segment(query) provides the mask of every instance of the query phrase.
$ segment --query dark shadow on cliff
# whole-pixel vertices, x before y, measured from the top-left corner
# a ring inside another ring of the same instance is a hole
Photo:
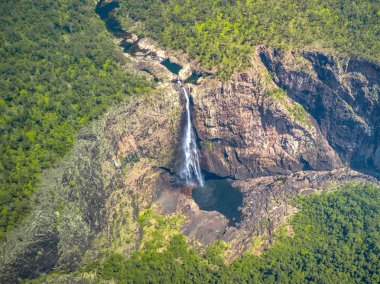
[[[289,97],[303,106],[316,121],[321,131],[335,151],[339,154],[341,160],[356,170],[380,178],[380,103],[379,99],[380,83],[380,66],[374,62],[354,57],[339,57],[329,56],[316,52],[303,51],[300,56],[310,65],[310,70],[301,70],[290,67],[282,51],[277,49],[263,49],[260,53],[261,60],[272,75],[275,83],[286,91]]]

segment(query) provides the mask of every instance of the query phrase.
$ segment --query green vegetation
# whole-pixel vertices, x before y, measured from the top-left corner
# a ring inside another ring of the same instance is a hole
[[[380,190],[372,186],[358,186],[350,185],[338,191],[300,198],[297,203],[300,210],[291,222],[295,232],[289,236],[284,228],[278,231],[275,243],[259,257],[248,253],[228,267],[225,262],[223,255],[227,247],[225,243],[217,243],[212,246],[201,256],[187,244],[184,236],[179,234],[178,220],[173,217],[158,217],[148,210],[138,221],[143,225],[144,233],[149,223],[149,235],[153,245],[146,246],[128,259],[116,254],[109,256],[105,262],[95,262],[77,274],[97,276],[97,281],[114,279],[119,283],[281,283],[302,283],[306,282],[319,283],[380,283]],[[173,229],[170,239],[163,243],[161,234],[152,229],[152,224],[158,230],[163,227]]]
[[[144,232],[142,240],[141,239],[140,249],[146,251],[158,251],[162,252],[166,250],[167,245],[172,237],[178,234],[184,219],[182,216],[164,216],[157,214],[151,209],[139,213],[138,220],[137,220],[140,227]]]
[[[139,214],[138,223],[144,231],[141,244],[138,252],[134,253],[130,259],[126,260],[122,255],[116,254],[111,254],[104,262],[98,261],[89,265],[76,274],[84,276],[89,275],[97,275],[97,281],[104,280],[108,281],[115,280],[119,283],[205,283],[210,281],[215,282],[215,276],[213,274],[226,265],[223,254],[228,247],[226,243],[222,242],[217,242],[208,248],[203,257],[200,257],[197,252],[188,245],[185,237],[180,232],[181,225],[185,218],[174,216],[164,216],[156,214],[151,209]]]
[[[128,28],[132,21],[142,21],[146,29],[141,32],[156,39],[164,46],[175,49],[181,49],[187,52],[191,58],[200,61],[205,68],[218,67],[220,76],[226,78],[232,71],[247,64],[249,58],[255,45],[266,44],[273,47],[294,48],[316,45],[327,48],[332,48],[339,52],[359,55],[371,58],[380,59],[380,2],[368,0],[296,0],[227,0],[223,1],[207,0],[202,1],[184,0],[122,0],[118,13],[122,23],[126,23]]]
[[[71,148],[79,129],[105,111],[107,107],[131,96],[151,91],[151,87],[145,80],[121,70],[126,58],[115,49],[110,36],[94,12],[94,2],[87,0],[35,0],[1,1],[0,55],[2,59],[0,66],[0,239],[22,219],[29,209],[29,198],[37,188],[40,173],[51,166]],[[259,257],[248,253],[231,265],[227,265],[224,258],[228,245],[222,242],[215,243],[201,254],[187,244],[185,237],[180,234],[181,217],[156,215],[151,209],[141,213],[137,221],[143,232],[140,248],[128,259],[114,253],[79,270],[74,277],[90,276],[98,282],[105,281],[148,283],[222,283],[261,282],[268,283],[301,283],[306,281],[318,283],[380,283],[380,189],[368,186],[347,186],[339,191],[300,198],[297,203],[300,210],[291,221],[295,233],[290,236],[283,229],[278,231],[275,243]],[[352,1],[342,0],[284,1],[266,0],[225,1],[155,0],[123,0],[117,15],[124,18],[122,22],[143,21],[145,28],[141,32],[155,38],[166,47],[185,50],[191,58],[201,62],[206,69],[217,67],[220,77],[225,78],[235,70],[245,66],[255,46],[259,44],[267,44],[274,47],[295,48],[319,44],[324,47],[380,60],[380,5],[378,1],[360,0]],[[300,105],[285,104],[293,118],[302,121],[308,117]],[[281,101],[286,100],[284,91],[268,94]]]
[[[303,107],[303,106],[296,102],[290,100],[286,93],[283,89],[279,88],[268,92],[268,96],[272,97],[287,109],[290,115],[293,120],[299,122],[308,127],[311,127],[311,122],[308,114],[304,108]]]
[[[371,186],[355,186],[351,185],[332,193],[327,193],[299,199],[300,212],[296,214],[293,220],[294,236],[290,237],[281,231],[275,244],[260,258],[255,258],[247,255],[232,265],[230,269],[233,278],[239,282],[255,278],[259,282],[302,283],[306,281],[321,283],[378,283],[380,279],[380,193],[379,189]]]
[[[1,1],[0,8],[2,12],[0,37],[1,41],[0,55],[2,59],[0,65],[0,158],[0,237],[17,223],[28,210],[28,197],[35,191],[41,171],[52,166],[55,161],[66,153],[72,145],[79,128],[102,113],[108,106],[126,98],[130,95],[148,91],[149,85],[142,79],[124,72],[121,66],[125,60],[121,52],[116,51],[115,47],[103,24],[94,13],[94,1],[64,0],[60,1],[44,0],[35,1],[19,0],[17,1]]]

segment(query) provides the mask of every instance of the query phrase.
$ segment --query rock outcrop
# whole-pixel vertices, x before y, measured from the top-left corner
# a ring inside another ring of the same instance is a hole
[[[234,260],[249,248],[253,238],[265,235],[271,239],[273,231],[291,216],[296,209],[288,203],[298,194],[307,195],[317,191],[332,190],[349,183],[372,183],[380,186],[379,180],[346,168],[342,168],[334,171],[301,171],[286,175],[278,175],[261,177],[242,180],[230,180],[231,184],[243,193],[242,218],[237,226],[231,226],[229,220],[219,212],[199,210],[198,206],[191,197],[191,188],[179,188],[172,176],[167,174],[161,175],[157,187],[162,189],[156,203],[163,208],[163,213],[183,212],[187,219],[182,228],[182,232],[192,241],[197,244],[208,245],[217,240],[223,240],[231,244],[231,249],[227,257],[229,261]]]
[[[223,84],[214,80],[204,80],[200,86],[194,87],[193,93],[196,127],[200,142],[202,154],[202,169],[222,177],[227,177],[240,180],[254,177],[289,173],[304,170],[331,170],[340,166],[341,161],[320,131],[318,125],[302,108],[286,96],[279,98],[270,94],[277,88],[271,81],[261,63],[256,60],[251,67],[228,82]],[[304,116],[302,120],[292,117],[292,111],[302,112]]]
[[[268,232],[269,234],[285,220],[292,208],[288,203],[293,197],[299,194],[307,195],[315,192],[335,189],[347,183],[366,183],[370,182],[379,185],[378,180],[347,168],[330,171],[304,171],[293,173],[289,175],[283,175],[266,177],[262,177],[240,181],[233,181],[232,185],[237,188],[243,193],[244,199],[244,204],[242,208],[243,217],[241,222],[240,227],[245,228],[255,228],[258,235]]]
[[[285,53],[278,50],[262,49],[260,55],[263,62],[273,76],[275,82],[287,92],[290,97],[304,106],[317,122],[321,132],[330,144],[339,155],[342,162],[358,170],[379,176],[380,172],[380,99],[379,95],[380,89],[380,66],[370,61],[354,57],[339,57],[316,52],[304,51],[299,54],[294,53]],[[301,60],[302,64],[296,64]]]
[[[90,260],[97,257],[102,251],[109,249],[128,255],[135,249],[139,239],[139,230],[136,219],[139,210],[150,206],[155,197],[155,182],[161,171],[158,166],[165,165],[171,160],[173,147],[176,142],[176,132],[178,127],[179,105],[177,93],[168,87],[158,93],[138,98],[132,98],[107,112],[102,118],[80,132],[74,148],[57,167],[45,172],[41,180],[41,189],[35,197],[33,211],[18,228],[8,234],[7,239],[1,245],[0,268],[0,283],[13,283],[22,278],[32,278],[54,269],[74,270],[84,259]]]
[[[166,58],[185,67],[178,76],[184,80],[194,71],[186,60],[156,47],[154,40],[127,38],[140,50],[124,55],[130,59],[128,67],[159,82],[157,93],[138,98],[132,98],[107,112],[104,116],[79,133],[73,150],[53,169],[46,171],[41,180],[41,189],[35,197],[33,212],[7,238],[0,246],[0,283],[10,283],[22,278],[32,278],[54,269],[74,270],[78,265],[97,258],[102,252],[113,251],[129,256],[138,246],[141,233],[137,220],[138,212],[156,202],[164,213],[183,213],[188,217],[181,230],[192,242],[207,245],[217,240],[230,241],[232,248],[228,257],[231,261],[249,247],[253,237],[265,234],[269,235],[295,210],[288,202],[298,194],[306,194],[351,182],[380,184],[375,178],[353,170],[347,166],[378,176],[380,172],[380,146],[379,65],[356,58],[338,58],[324,55],[318,52],[285,53],[267,48],[261,48],[253,55],[250,68],[224,82],[210,78],[200,79],[200,85],[192,85],[192,113],[201,153],[201,166],[207,176],[226,178],[243,194],[242,219],[233,227],[225,216],[215,211],[201,211],[192,198],[192,188],[179,185],[174,174],[178,137],[181,128],[179,90],[176,84],[178,77],[160,63]],[[280,86],[289,96],[282,92]]]

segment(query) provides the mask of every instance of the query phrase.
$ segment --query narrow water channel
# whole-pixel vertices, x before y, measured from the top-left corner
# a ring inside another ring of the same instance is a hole
[[[105,3],[104,0],[100,0],[96,6],[95,11],[99,16],[101,20],[105,23],[106,29],[116,37],[122,40],[119,45],[123,48],[124,52],[128,53],[132,55],[140,51],[144,51],[139,48],[138,44],[138,40],[134,41],[131,40],[132,34],[126,31],[122,28],[120,23],[115,16],[115,9],[119,7],[119,3],[116,1]]]

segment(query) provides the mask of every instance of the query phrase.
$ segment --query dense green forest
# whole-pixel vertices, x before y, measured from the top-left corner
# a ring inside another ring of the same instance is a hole
[[[144,79],[122,70],[126,59],[113,42],[111,36],[95,13],[95,2],[88,0],[17,0],[0,2],[1,16],[0,79],[0,240],[29,212],[30,197],[37,189],[41,172],[50,167],[72,147],[79,129],[100,115],[111,105],[135,95],[151,92],[153,86]],[[76,277],[91,276],[95,282],[113,281],[120,283],[305,283],[380,283],[380,190],[370,185],[349,185],[337,191],[298,198],[295,203],[299,210],[288,224],[275,232],[274,243],[258,256],[249,252],[228,266],[223,255],[229,248],[226,243],[218,242],[212,245],[202,254],[190,246],[180,231],[182,218],[177,216],[160,216],[149,210],[140,213],[138,222],[142,230],[142,246],[129,258],[112,252],[72,273]],[[380,60],[380,2],[367,0],[286,0],[282,1],[268,0],[205,0],[201,1],[179,0],[121,0],[118,17],[127,29],[137,21],[142,21],[144,28],[136,28],[140,33],[153,37],[165,47],[184,50],[193,59],[200,62],[206,70],[218,67],[218,73],[223,79],[246,64],[256,45],[263,44],[284,48],[319,47]],[[304,120],[305,112],[295,107],[290,114],[295,118]],[[270,95],[280,99],[286,94],[275,92]]]
[[[124,72],[121,66],[125,60],[121,52],[118,52],[103,24],[94,12],[95,6],[94,1],[68,0],[42,0],[36,1],[18,0],[16,1],[1,1],[0,6],[2,13],[0,20],[1,29],[0,34],[1,45],[0,82],[1,95],[0,102],[0,237],[9,229],[16,224],[28,209],[28,197],[35,191],[41,171],[52,166],[55,161],[69,150],[73,143],[78,129],[104,111],[107,107],[133,94],[137,94],[149,88],[145,80]]]
[[[254,46],[260,44],[266,44],[273,47],[294,48],[309,46],[331,48],[339,52],[354,54],[374,59],[380,59],[380,2],[369,0],[287,0],[283,1],[271,0],[204,0],[200,1],[188,0],[121,0],[120,8],[118,12],[119,18],[127,30],[133,21],[142,21],[144,28],[139,31],[156,39],[164,46],[175,49],[181,49],[187,52],[191,58],[201,62],[205,68],[219,67],[219,74],[225,77],[238,68],[246,64]]]
[[[139,222],[145,233],[150,235],[149,242],[142,250],[135,253],[129,260],[120,255],[113,254],[104,261],[98,261],[84,268],[81,272],[89,273],[96,276],[97,281],[114,279],[118,283],[306,283],[379,283],[380,279],[380,189],[372,186],[349,185],[337,191],[298,198],[297,205],[300,211],[294,216],[291,222],[294,232],[290,234],[285,226],[277,232],[274,244],[260,256],[248,253],[230,265],[226,265],[223,255],[228,246],[222,243],[215,243],[201,256],[187,244],[184,236],[178,233],[173,235],[166,245],[162,241],[169,234],[161,228],[178,228],[178,221],[174,218],[165,218],[147,212],[140,216]],[[156,230],[152,232],[150,224],[155,224]],[[154,222],[148,221],[154,217]]]

